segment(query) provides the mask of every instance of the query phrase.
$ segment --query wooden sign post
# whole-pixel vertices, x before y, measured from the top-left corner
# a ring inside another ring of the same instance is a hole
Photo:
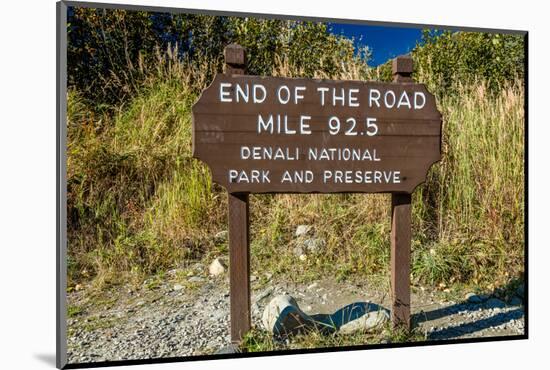
[[[248,193],[392,193],[391,261],[392,319],[394,324],[410,328],[410,257],[411,235],[411,195],[416,187],[424,181],[431,165],[441,159],[441,115],[437,110],[434,98],[423,85],[412,82],[412,58],[400,56],[393,61],[394,83],[246,76],[246,57],[244,49],[238,45],[229,45],[225,50],[224,74],[218,74],[193,107],[193,156],[205,162],[211,169],[213,180],[228,190],[230,270],[231,340],[237,343],[250,328],[249,237],[249,212]]]
[[[244,335],[251,327],[250,300],[250,264],[249,231],[249,200],[248,193],[228,193],[229,242],[229,249],[230,259],[229,263],[230,281],[230,306],[231,328],[231,339],[232,343],[238,343]],[[246,68],[246,57],[245,50],[239,45],[232,44],[226,47],[224,51],[225,62],[224,71],[225,75],[244,75]]]
[[[410,329],[410,265],[411,243],[411,193],[392,193],[391,204],[391,288],[392,309],[391,307],[391,317],[393,325],[397,326],[401,325]],[[398,83],[403,82],[408,83],[412,82],[413,62],[411,57],[398,57],[392,61],[392,67],[394,78],[394,82]]]

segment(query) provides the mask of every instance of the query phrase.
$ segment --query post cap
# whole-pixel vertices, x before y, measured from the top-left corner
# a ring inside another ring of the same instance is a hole
[[[230,65],[237,66],[244,66],[246,63],[246,58],[245,49],[241,45],[235,44],[230,44],[225,47],[224,52],[225,63]]]
[[[413,61],[410,55],[402,55],[393,59],[392,64],[392,70],[394,75],[399,75],[410,76],[413,72]]]

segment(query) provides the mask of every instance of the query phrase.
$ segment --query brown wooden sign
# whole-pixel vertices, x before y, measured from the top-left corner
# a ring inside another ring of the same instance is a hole
[[[193,156],[208,164],[212,171],[213,180],[226,188],[229,192],[268,193],[399,192],[412,193],[416,186],[423,182],[431,165],[440,159],[441,141],[441,115],[437,110],[434,98],[423,85],[412,83],[390,83],[284,78],[218,74],[193,107]]]
[[[249,193],[281,193],[391,192],[391,315],[393,324],[410,328],[410,256],[411,234],[411,192],[424,181],[431,165],[441,158],[441,114],[437,111],[434,98],[423,85],[412,83],[413,64],[411,57],[399,57],[393,60],[394,83],[301,79],[249,76],[245,75],[246,54],[240,45],[228,45],[225,50],[225,74],[218,74],[193,107],[193,156],[208,164],[212,171],[213,180],[228,189],[228,200],[231,324],[231,341],[237,344],[251,327],[250,302]]]

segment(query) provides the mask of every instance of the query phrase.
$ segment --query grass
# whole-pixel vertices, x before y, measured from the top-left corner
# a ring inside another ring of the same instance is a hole
[[[385,327],[374,332],[360,332],[345,335],[337,332],[330,334],[322,333],[318,330],[313,329],[303,334],[296,335],[284,341],[280,341],[274,340],[271,334],[264,330],[254,329],[247,333],[240,345],[243,352],[263,352],[277,350],[311,349],[320,348],[347,347],[367,345],[372,344],[395,343],[413,342],[426,340],[426,336],[418,330],[407,331],[399,328],[393,329],[389,323]]]
[[[114,328],[122,320],[117,318],[101,318],[96,316],[92,316],[87,318],[85,322],[79,324],[78,327],[87,332],[92,332],[97,330]]]
[[[77,306],[71,305],[70,304],[67,308],[67,316],[68,318],[72,318],[77,316],[79,315],[83,312],[82,308]]]
[[[68,96],[68,220],[69,287],[85,281],[98,289],[122,283],[141,284],[144,279],[175,267],[185,268],[194,262],[227,255],[227,244],[212,237],[218,232],[227,229],[227,194],[222,188],[212,183],[208,167],[191,157],[191,107],[206,84],[205,77],[213,66],[194,67],[175,61],[160,65],[144,83],[142,89],[128,102],[104,112],[88,105],[78,91],[70,90]],[[524,230],[523,141],[524,134],[523,87],[520,82],[512,83],[495,92],[488,91],[483,81],[468,86],[454,85],[454,93],[437,99],[444,118],[442,161],[432,167],[426,183],[418,188],[413,197],[412,282],[433,285],[459,283],[504,285],[508,280],[521,276],[523,269]],[[389,265],[390,195],[333,194],[329,195],[251,195],[251,270],[285,275],[288,280],[307,282],[329,275],[340,281],[365,276],[387,276]],[[323,252],[301,261],[293,253],[295,227],[300,224],[313,225],[316,236],[327,241]],[[336,75],[318,75],[326,78],[361,79],[362,66],[347,65]],[[274,75],[297,76],[301,74],[282,60],[274,68]]]

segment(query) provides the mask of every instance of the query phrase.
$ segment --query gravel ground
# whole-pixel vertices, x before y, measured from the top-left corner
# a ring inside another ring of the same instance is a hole
[[[68,320],[68,363],[92,362],[212,354],[229,343],[229,286],[226,274],[215,278],[202,274],[187,276],[185,282],[177,283],[169,278],[178,272],[171,270],[166,281],[151,287],[147,281],[143,287],[135,291],[121,288],[92,298],[86,289],[69,294],[69,306],[78,308]],[[521,300],[517,297],[507,303],[490,296],[472,296],[460,302],[439,300],[437,294],[412,291],[412,322],[431,340],[512,335],[524,334],[524,312]],[[337,283],[327,280],[305,285],[281,283],[253,277],[252,288],[252,318],[254,326],[261,327],[260,318],[266,304],[276,295],[285,293],[294,296],[305,313],[331,313],[348,304],[359,301],[369,301],[389,307],[389,298],[386,290],[375,290],[372,286],[347,283]]]

